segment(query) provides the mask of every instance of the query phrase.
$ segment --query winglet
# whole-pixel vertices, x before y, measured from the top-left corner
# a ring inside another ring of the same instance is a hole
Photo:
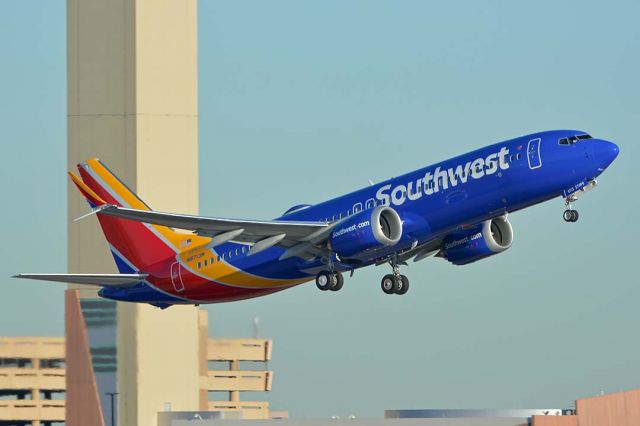
[[[101,198],[90,188],[78,177],[71,172],[67,172],[73,182],[80,192],[85,198],[93,208],[108,204]]]

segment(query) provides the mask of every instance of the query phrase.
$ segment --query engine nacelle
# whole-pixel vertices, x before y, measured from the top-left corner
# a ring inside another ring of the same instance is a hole
[[[342,258],[359,257],[367,252],[372,252],[385,247],[392,246],[399,242],[402,234],[402,222],[397,212],[389,206],[379,206],[371,210],[361,211],[347,218],[336,225],[328,240],[330,248]]]
[[[454,232],[445,237],[440,255],[456,265],[465,265],[488,257],[506,250],[512,245],[513,239],[513,230],[509,221],[505,218],[498,218],[486,221],[467,229]]]

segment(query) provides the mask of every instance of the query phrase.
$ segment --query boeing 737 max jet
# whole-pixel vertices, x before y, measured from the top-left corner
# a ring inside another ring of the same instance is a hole
[[[564,221],[575,222],[579,214],[570,204],[597,184],[595,179],[617,158],[619,150],[614,143],[594,138],[582,131],[559,130],[537,133],[494,144],[315,205],[296,205],[274,220],[244,220],[215,218],[153,211],[97,158],[78,165],[80,176],[69,175],[98,218],[120,273],[116,274],[21,274],[16,277],[100,286],[99,295],[113,300],[146,303],[163,308],[176,304],[193,304],[235,301],[273,293],[314,279],[319,290],[337,291],[343,287],[343,273],[371,265],[389,264],[393,272],[382,277],[381,286],[386,294],[406,294],[410,281],[399,271],[411,259],[418,261],[432,256],[443,258],[455,265],[465,265],[507,250],[513,242],[513,230],[506,214],[558,197],[565,199]],[[191,231],[178,233],[173,228]]]

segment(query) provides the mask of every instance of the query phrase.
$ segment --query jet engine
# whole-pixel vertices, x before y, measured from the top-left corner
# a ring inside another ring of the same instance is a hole
[[[400,240],[402,233],[402,222],[398,214],[393,208],[386,206],[379,206],[373,209],[359,212],[345,219],[337,224],[332,231],[328,241],[330,247],[340,258],[345,259],[359,257],[383,248],[395,245]]]
[[[445,258],[454,265],[466,265],[504,251],[511,247],[513,240],[513,230],[509,221],[504,216],[486,221],[469,228],[451,233],[444,239],[441,251],[438,255]]]

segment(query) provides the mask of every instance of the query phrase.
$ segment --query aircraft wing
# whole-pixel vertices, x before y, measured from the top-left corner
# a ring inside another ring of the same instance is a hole
[[[103,287],[126,287],[134,285],[143,280],[149,275],[145,274],[43,274],[39,273],[29,274],[17,274],[13,278],[18,278],[60,282],[78,284],[91,285]]]
[[[328,236],[333,225],[322,222],[298,221],[281,221],[275,220],[267,221],[214,218],[191,215],[140,210],[105,204],[93,210],[97,213],[130,220],[188,230],[202,236],[213,237],[208,247],[214,247],[229,240],[252,243],[250,255],[276,245],[292,249],[283,259],[306,252],[309,255],[317,255],[321,250],[316,245],[324,241]]]

